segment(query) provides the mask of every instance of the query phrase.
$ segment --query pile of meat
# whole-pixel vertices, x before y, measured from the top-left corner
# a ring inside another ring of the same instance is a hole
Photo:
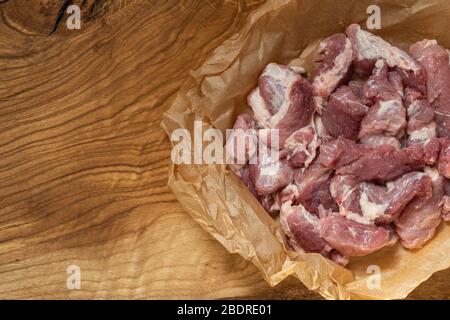
[[[234,126],[242,134],[250,136],[253,143],[258,140],[258,132],[263,129],[279,129],[279,156],[258,155],[257,148],[245,144],[246,162],[232,168],[271,216],[278,215],[289,245],[294,250],[319,253],[345,266],[349,257],[366,255],[397,242],[409,249],[419,248],[432,238],[442,220],[448,221],[450,217],[450,64],[449,51],[433,40],[420,41],[411,46],[408,53],[353,24],[348,27],[345,34],[335,34],[322,41],[318,49],[318,68],[306,78],[302,76],[302,68],[285,66],[274,63],[268,64],[259,78],[257,86],[247,98],[254,115],[240,114]]]

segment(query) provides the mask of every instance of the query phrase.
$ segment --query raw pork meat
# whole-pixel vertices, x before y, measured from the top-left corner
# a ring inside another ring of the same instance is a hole
[[[377,146],[386,145],[390,145],[396,149],[400,149],[401,148],[401,144],[399,140],[397,138],[380,134],[376,134],[374,135],[370,135],[366,137],[360,139],[359,142],[362,144],[375,147]]]
[[[258,194],[253,183],[252,178],[250,174],[250,167],[248,164],[244,166],[238,171],[236,171],[236,174],[246,186],[250,191],[258,200],[264,208],[268,213],[276,213],[280,209],[279,204],[276,198],[273,194],[261,195]]]
[[[280,65],[275,63],[271,63],[267,65],[259,79],[257,88],[252,91],[248,98],[248,103],[253,110],[255,119],[260,127],[279,130],[279,146],[281,150],[287,138],[297,130],[302,128],[311,124],[314,112],[313,93],[312,87],[308,81],[289,67]]]
[[[321,42],[318,51],[321,64],[311,73],[310,82],[300,75],[306,71],[301,66],[290,67],[272,63],[267,65],[258,81],[258,85],[247,97],[255,116],[239,115],[234,127],[245,144],[230,144],[243,150],[242,163],[231,167],[269,214],[280,213],[280,221],[290,248],[298,251],[319,253],[339,264],[346,265],[349,257],[366,255],[398,241],[406,248],[420,248],[433,236],[441,220],[450,221],[450,52],[437,44],[435,40],[420,41],[410,48],[410,55],[371,33],[361,30],[360,25],[350,25],[346,31],[347,37],[343,34],[332,35]],[[268,129],[277,129],[280,133],[278,146],[261,133]],[[369,76],[368,80],[351,80],[353,69],[360,76]],[[270,149],[271,153],[265,153],[256,147],[256,143]]]
[[[314,126],[310,125],[302,128],[294,132],[290,137],[285,140],[284,148],[280,153],[280,158],[287,158],[289,165],[293,167],[299,167],[308,166],[311,161],[316,157],[316,150],[319,145],[318,138],[315,131]]]
[[[444,221],[450,221],[450,180],[446,179],[445,179],[444,183],[445,189],[444,187],[445,193],[444,197],[443,195],[442,204],[442,217]]]
[[[290,200],[295,204],[302,204],[306,210],[317,215],[318,215],[320,206],[328,210],[336,210],[338,209],[337,205],[330,192],[330,182],[332,171],[315,162],[306,169],[296,172],[293,185],[292,183],[282,191],[280,195],[282,202]]]
[[[436,136],[436,124],[434,120],[434,109],[429,106],[427,98],[417,91],[410,88],[406,88],[405,93],[405,103],[407,108],[408,120],[407,130],[408,136],[408,140],[407,144],[409,145],[417,143],[426,143]]]
[[[412,56],[416,59],[425,67],[427,74],[428,101],[435,110],[436,116],[437,132],[439,137],[443,137],[450,138],[450,73],[449,54],[447,50],[441,46],[434,40],[425,40],[415,43],[410,49]]]
[[[357,222],[364,223],[370,223],[362,215],[360,204],[360,200],[359,183],[358,179],[352,175],[336,175],[331,179],[330,186],[330,191],[332,195],[336,201],[339,207],[339,211],[340,215]]]
[[[448,179],[450,179],[450,139],[442,138],[439,139],[439,140],[441,148],[439,157],[438,166],[439,173]]]
[[[395,88],[398,84],[390,82],[388,78],[388,67],[382,60],[378,60],[373,74],[364,86],[364,92],[366,97],[373,100],[374,104],[367,113],[361,123],[361,130],[359,133],[359,138],[362,139],[375,135],[384,135],[399,138],[403,135],[406,124],[406,111],[403,104],[402,95],[398,93],[399,88]]]
[[[322,114],[322,121],[328,133],[332,136],[336,138],[341,136],[345,138],[356,140],[360,129],[361,122],[369,108],[360,97],[357,96],[350,86],[342,86],[330,96],[328,103]]]
[[[255,189],[259,195],[267,195],[275,192],[283,188],[287,185],[292,182],[294,174],[292,169],[285,160],[274,159],[270,154],[260,154],[256,164],[250,164],[250,175]]]
[[[428,200],[424,202],[423,199],[419,198],[411,202],[403,212],[395,223],[397,233],[403,246],[410,249],[420,248],[430,239],[434,236],[437,227],[441,221],[442,198],[444,195],[444,178],[441,177],[435,169],[426,168],[426,173],[431,177],[433,185],[432,195]]]
[[[367,182],[364,182],[359,185],[360,197],[359,201],[362,215],[370,224],[374,222],[384,224],[390,223],[394,221],[410,201],[416,198],[420,198],[424,201],[431,197],[432,184],[430,177],[420,172],[411,172],[400,177],[392,182],[388,183],[386,187]]]
[[[327,255],[333,249],[320,237],[319,230],[319,218],[309,212],[301,205],[294,205],[289,201],[282,203],[280,214],[280,222],[287,235],[299,245],[306,252],[315,252]]]
[[[331,168],[334,169],[342,167],[352,163],[357,160],[363,157],[365,153],[371,151],[370,147],[356,143],[352,140],[347,139],[340,137],[337,139],[333,139],[321,144],[319,153],[318,162],[327,168]]]
[[[342,176],[338,175],[332,178],[330,189],[332,193],[339,205],[339,214],[349,219],[364,224],[386,224],[394,221],[410,201],[418,197],[427,200],[431,195],[432,186],[431,180],[428,176],[421,172],[412,172],[402,176],[396,180],[387,184],[387,187],[368,182],[359,183],[357,179],[353,176]]]
[[[320,219],[306,210],[302,205],[293,206],[290,200],[282,204],[280,215],[280,223],[284,231],[288,237],[289,243],[295,250],[302,251],[309,253],[319,253],[342,265],[346,265],[348,263],[348,259],[339,252],[330,246],[320,235]]]
[[[350,72],[352,61],[352,48],[350,40],[343,34],[339,33],[340,34],[335,34],[327,38],[320,43],[318,50],[320,57],[321,64],[313,73],[311,77],[311,82],[314,89],[314,94],[326,100],[333,91],[350,77]]]
[[[372,149],[355,161],[345,166],[338,168],[336,172],[342,175],[355,175],[362,181],[374,181],[383,183],[397,178],[409,172],[421,169],[426,163],[431,161],[436,158],[436,154],[426,154],[427,149],[422,145],[415,146],[399,150],[389,145],[382,145]]]
[[[331,215],[319,221],[320,223],[320,236],[330,245],[335,248],[341,253],[346,256],[364,256],[374,252],[388,245],[392,244],[393,240],[393,234],[387,229],[373,225],[361,224],[341,216]]]
[[[444,221],[450,221],[450,197],[446,195],[446,196],[443,197],[442,213],[442,217]]]
[[[346,32],[352,43],[353,53],[353,59],[355,67],[355,72],[361,75],[369,75],[372,71],[377,60],[383,59],[389,67],[398,69],[401,73],[403,79],[408,85],[415,88],[421,92],[426,93],[426,73],[423,67],[405,52],[387,42],[381,38],[361,29],[358,24],[352,24],[347,28]]]

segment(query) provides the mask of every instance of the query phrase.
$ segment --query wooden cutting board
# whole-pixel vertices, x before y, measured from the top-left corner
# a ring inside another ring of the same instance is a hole
[[[190,70],[197,68],[212,50],[242,27],[249,12],[259,5],[258,1],[220,1],[210,0],[188,1],[98,1],[90,0],[68,1],[34,1],[10,0],[1,2],[0,35],[0,298],[57,298],[137,298],[160,299],[183,298],[239,298],[308,299],[319,298],[295,279],[289,279],[272,289],[263,280],[254,266],[237,255],[231,255],[184,212],[166,185],[171,145],[159,126],[162,113],[167,109]],[[450,269],[435,275],[411,294],[411,298],[450,298]],[[81,5],[81,30],[67,30],[65,9],[70,4]],[[74,280],[80,279],[80,289],[73,288]]]

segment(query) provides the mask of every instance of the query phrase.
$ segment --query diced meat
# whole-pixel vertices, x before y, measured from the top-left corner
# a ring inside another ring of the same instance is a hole
[[[345,34],[338,33],[327,38],[320,43],[318,49],[318,54],[320,55],[321,65],[312,73],[311,82],[314,89],[314,94],[326,100],[331,93],[341,84],[347,80],[351,76],[352,52],[352,48],[350,40],[346,38]]]
[[[434,40],[422,40],[411,46],[410,51],[412,56],[420,62],[425,67],[427,75],[428,103],[435,109],[436,117],[437,133],[439,137],[445,137],[450,138],[450,75],[449,54],[447,50],[441,46]]]
[[[362,213],[359,200],[360,200],[359,183],[355,176],[350,175],[346,176],[336,175],[331,179],[330,187],[330,191],[332,195],[338,204],[339,208],[339,212],[341,216],[345,216],[349,219],[362,223],[366,223],[366,219],[362,215]]]
[[[275,195],[277,194],[267,194],[269,195],[258,196],[258,199],[261,204],[266,211],[267,212],[270,214],[274,214],[278,212],[280,209],[280,207]]]
[[[251,116],[247,114],[239,114],[234,124],[233,129],[238,130],[236,129],[241,129],[245,131],[252,129],[255,129],[255,121],[252,116]]]
[[[324,143],[320,147],[320,151],[318,159],[318,162],[327,168],[339,168],[347,165],[361,158],[364,154],[368,152],[372,148],[359,144],[358,144],[351,140],[339,137],[338,139],[334,139]]]
[[[355,140],[358,136],[360,128],[361,122],[369,108],[363,102],[361,98],[357,96],[349,86],[342,86],[330,96],[328,103],[322,114],[322,121],[329,134],[336,138],[340,136],[346,138]]]
[[[389,101],[377,101],[370,109],[364,118],[361,123],[361,130],[359,133],[359,138],[363,139],[373,135],[383,134],[386,135],[400,138],[404,132],[403,130],[406,126],[406,112],[400,100],[393,100]]]
[[[425,79],[426,75],[424,68],[405,52],[387,42],[381,38],[361,29],[358,24],[352,24],[347,28],[346,32],[352,43],[354,64],[356,73],[363,75],[368,75],[371,73],[376,61],[382,58],[390,68],[397,68],[405,82],[410,86],[416,88],[421,92],[426,93]]]
[[[362,224],[384,224],[391,223],[401,212],[409,202],[416,198],[421,197],[425,202],[431,195],[432,185],[429,177],[421,172],[413,172],[404,175],[393,182],[388,183],[387,187],[368,182],[359,183],[357,179],[353,176],[334,176],[331,183],[331,192],[338,203],[340,215],[344,216],[349,219]]]
[[[422,96],[422,94],[413,89],[407,88],[405,94],[405,103],[407,108],[408,120],[407,128],[408,138],[408,145],[419,143],[425,143],[436,136],[436,124],[434,120],[434,110],[429,105],[426,97]]]
[[[314,125],[317,137],[318,137],[319,142],[325,142],[333,139],[333,138],[328,132],[323,124],[322,118],[319,114],[315,114],[314,117]]]
[[[362,139],[375,135],[385,135],[399,138],[403,135],[406,124],[406,111],[403,104],[402,97],[398,92],[398,88],[389,81],[388,76],[388,69],[386,65],[382,60],[378,60],[373,74],[364,86],[364,91],[367,98],[372,99],[375,103],[368,111],[361,123],[361,130],[359,133],[359,138]]]
[[[424,204],[423,199],[419,198],[409,204],[395,222],[396,230],[402,245],[407,248],[413,249],[422,247],[427,241],[433,237],[437,228],[441,221],[441,216],[442,198],[444,195],[444,179],[439,175],[435,169],[426,168],[426,173],[432,178],[433,187],[432,196]]]
[[[280,153],[280,157],[286,157],[290,166],[295,167],[299,167],[308,166],[316,156],[316,150],[319,145],[318,137],[317,137],[314,126],[310,125],[302,128],[294,132],[285,142],[284,149]]]
[[[271,63],[267,65],[259,79],[258,83],[258,87],[251,92],[248,98],[248,103],[253,110],[256,121],[260,127],[279,130],[279,147],[282,148],[286,139],[297,130],[311,124],[314,111],[313,90],[308,81],[289,67],[280,65],[275,63]]]
[[[280,223],[285,233],[288,237],[288,243],[292,246],[294,250],[302,250],[308,253],[320,253],[329,258],[337,263],[345,266],[348,262],[348,258],[338,251],[330,246],[320,235],[320,221],[318,217],[310,213],[301,205],[292,205],[290,201],[283,203],[280,213]]]
[[[439,153],[441,148],[441,144],[438,138],[434,137],[436,138],[432,138],[426,142],[421,144],[413,144],[404,150],[414,158],[419,159],[426,165],[430,166],[435,164],[439,157]]]
[[[311,73],[310,82],[301,76],[307,72],[294,61],[290,67],[272,63],[268,64],[259,78],[257,86],[248,96],[247,101],[253,111],[253,117],[245,114],[239,115],[234,125],[236,141],[228,138],[226,148],[239,152],[230,154],[238,163],[230,166],[270,215],[280,214],[280,221],[289,247],[300,252],[318,253],[342,265],[348,264],[349,257],[367,255],[400,240],[404,248],[421,248],[434,235],[441,220],[450,221],[450,52],[432,40],[421,41],[410,47],[410,55],[353,23],[347,29],[345,34],[334,34],[320,43],[318,51],[320,66]],[[351,81],[353,69],[360,76]],[[276,137],[272,136],[273,131],[280,134]]]
[[[239,170],[234,173],[237,175],[250,191],[258,200],[262,205],[265,210],[269,213],[274,213],[280,209],[279,204],[276,198],[273,194],[263,195],[259,195],[256,190],[251,177],[250,172],[250,167],[248,164],[244,166]]]
[[[259,195],[267,195],[275,192],[283,188],[287,185],[292,182],[294,173],[292,169],[285,160],[274,159],[269,153],[264,155],[264,153],[259,155],[257,163],[249,165],[250,169],[250,175],[256,190]]]
[[[444,197],[443,195],[442,204],[442,217],[444,221],[450,221],[450,197],[447,193]]]
[[[397,71],[390,71],[388,74],[388,80],[389,82],[400,96],[404,97],[404,89],[403,80],[401,74]]]
[[[450,181],[449,179],[445,179],[444,184],[445,195],[443,196],[442,203],[442,217],[444,221],[450,221]]]
[[[304,206],[306,210],[317,215],[318,215],[320,206],[327,210],[337,210],[338,208],[336,203],[330,192],[330,182],[332,171],[329,169],[325,168],[316,162],[306,169],[299,171],[295,174],[295,183],[288,186],[281,192],[281,200],[282,202],[290,200],[295,204],[300,204]]]
[[[426,155],[423,146],[416,146],[399,150],[389,145],[381,145],[383,146],[376,147],[366,153],[358,159],[350,164],[337,169],[337,174],[346,175],[355,175],[362,181],[374,181],[383,183],[397,178],[406,173],[420,169],[424,166]]]
[[[429,176],[425,175],[421,172],[412,172],[404,175],[392,182],[388,183],[387,187],[376,185],[372,183],[364,182],[359,185],[360,195],[359,203],[361,208],[362,216],[366,219],[367,223],[371,223],[375,222],[379,224],[385,224],[393,222],[410,201],[420,197],[424,202],[431,197],[432,184]]]
[[[399,140],[396,137],[388,136],[380,134],[375,134],[377,135],[370,135],[359,140],[360,143],[365,145],[374,147],[384,145],[390,145],[397,149],[401,149],[401,144]]]
[[[346,256],[364,256],[374,252],[392,243],[390,231],[384,228],[373,225],[361,224],[340,216],[328,216],[320,221],[320,236],[328,243],[335,248],[341,253]]]
[[[364,86],[366,82],[361,80],[352,80],[348,82],[348,85],[356,96],[357,96],[364,105],[370,106],[374,103],[370,99],[366,98],[364,91]]]
[[[295,243],[298,246],[306,252],[314,252],[321,253],[327,256],[332,249],[320,236],[319,229],[319,218],[309,212],[301,205],[292,205],[290,201],[283,203],[280,212],[280,222],[285,232]]]
[[[439,158],[438,165],[438,169],[439,173],[448,179],[450,179],[450,139],[444,138],[440,138],[439,140],[441,148]]]

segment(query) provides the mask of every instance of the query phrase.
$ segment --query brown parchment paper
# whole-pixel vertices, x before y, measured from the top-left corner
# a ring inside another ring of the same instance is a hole
[[[416,41],[426,38],[435,38],[445,47],[450,48],[450,2],[446,0],[400,1],[316,1],[287,1],[269,1],[251,14],[242,30],[218,47],[199,69],[191,72],[191,78],[183,85],[171,107],[163,116],[162,126],[169,136],[176,128],[186,128],[193,132],[194,119],[203,121],[204,128],[213,127],[223,130],[231,128],[238,113],[250,111],[245,98],[256,83],[259,75],[268,62],[301,65],[311,72],[313,54],[320,40],[336,32],[343,32],[350,23],[359,23],[365,28],[368,6],[376,3],[381,9],[381,30],[374,31],[386,39],[404,48]],[[187,212],[231,253],[237,253],[254,264],[272,287],[290,275],[297,277],[306,287],[319,293],[327,299],[397,299],[406,297],[411,291],[437,271],[450,267],[450,224],[442,223],[435,237],[419,250],[406,250],[398,244],[365,257],[353,259],[345,269],[318,254],[296,254],[285,247],[283,233],[277,222],[272,219],[235,175],[224,165],[171,165],[169,172],[169,186]],[[373,266],[380,267],[380,289],[369,286],[373,270]]]

